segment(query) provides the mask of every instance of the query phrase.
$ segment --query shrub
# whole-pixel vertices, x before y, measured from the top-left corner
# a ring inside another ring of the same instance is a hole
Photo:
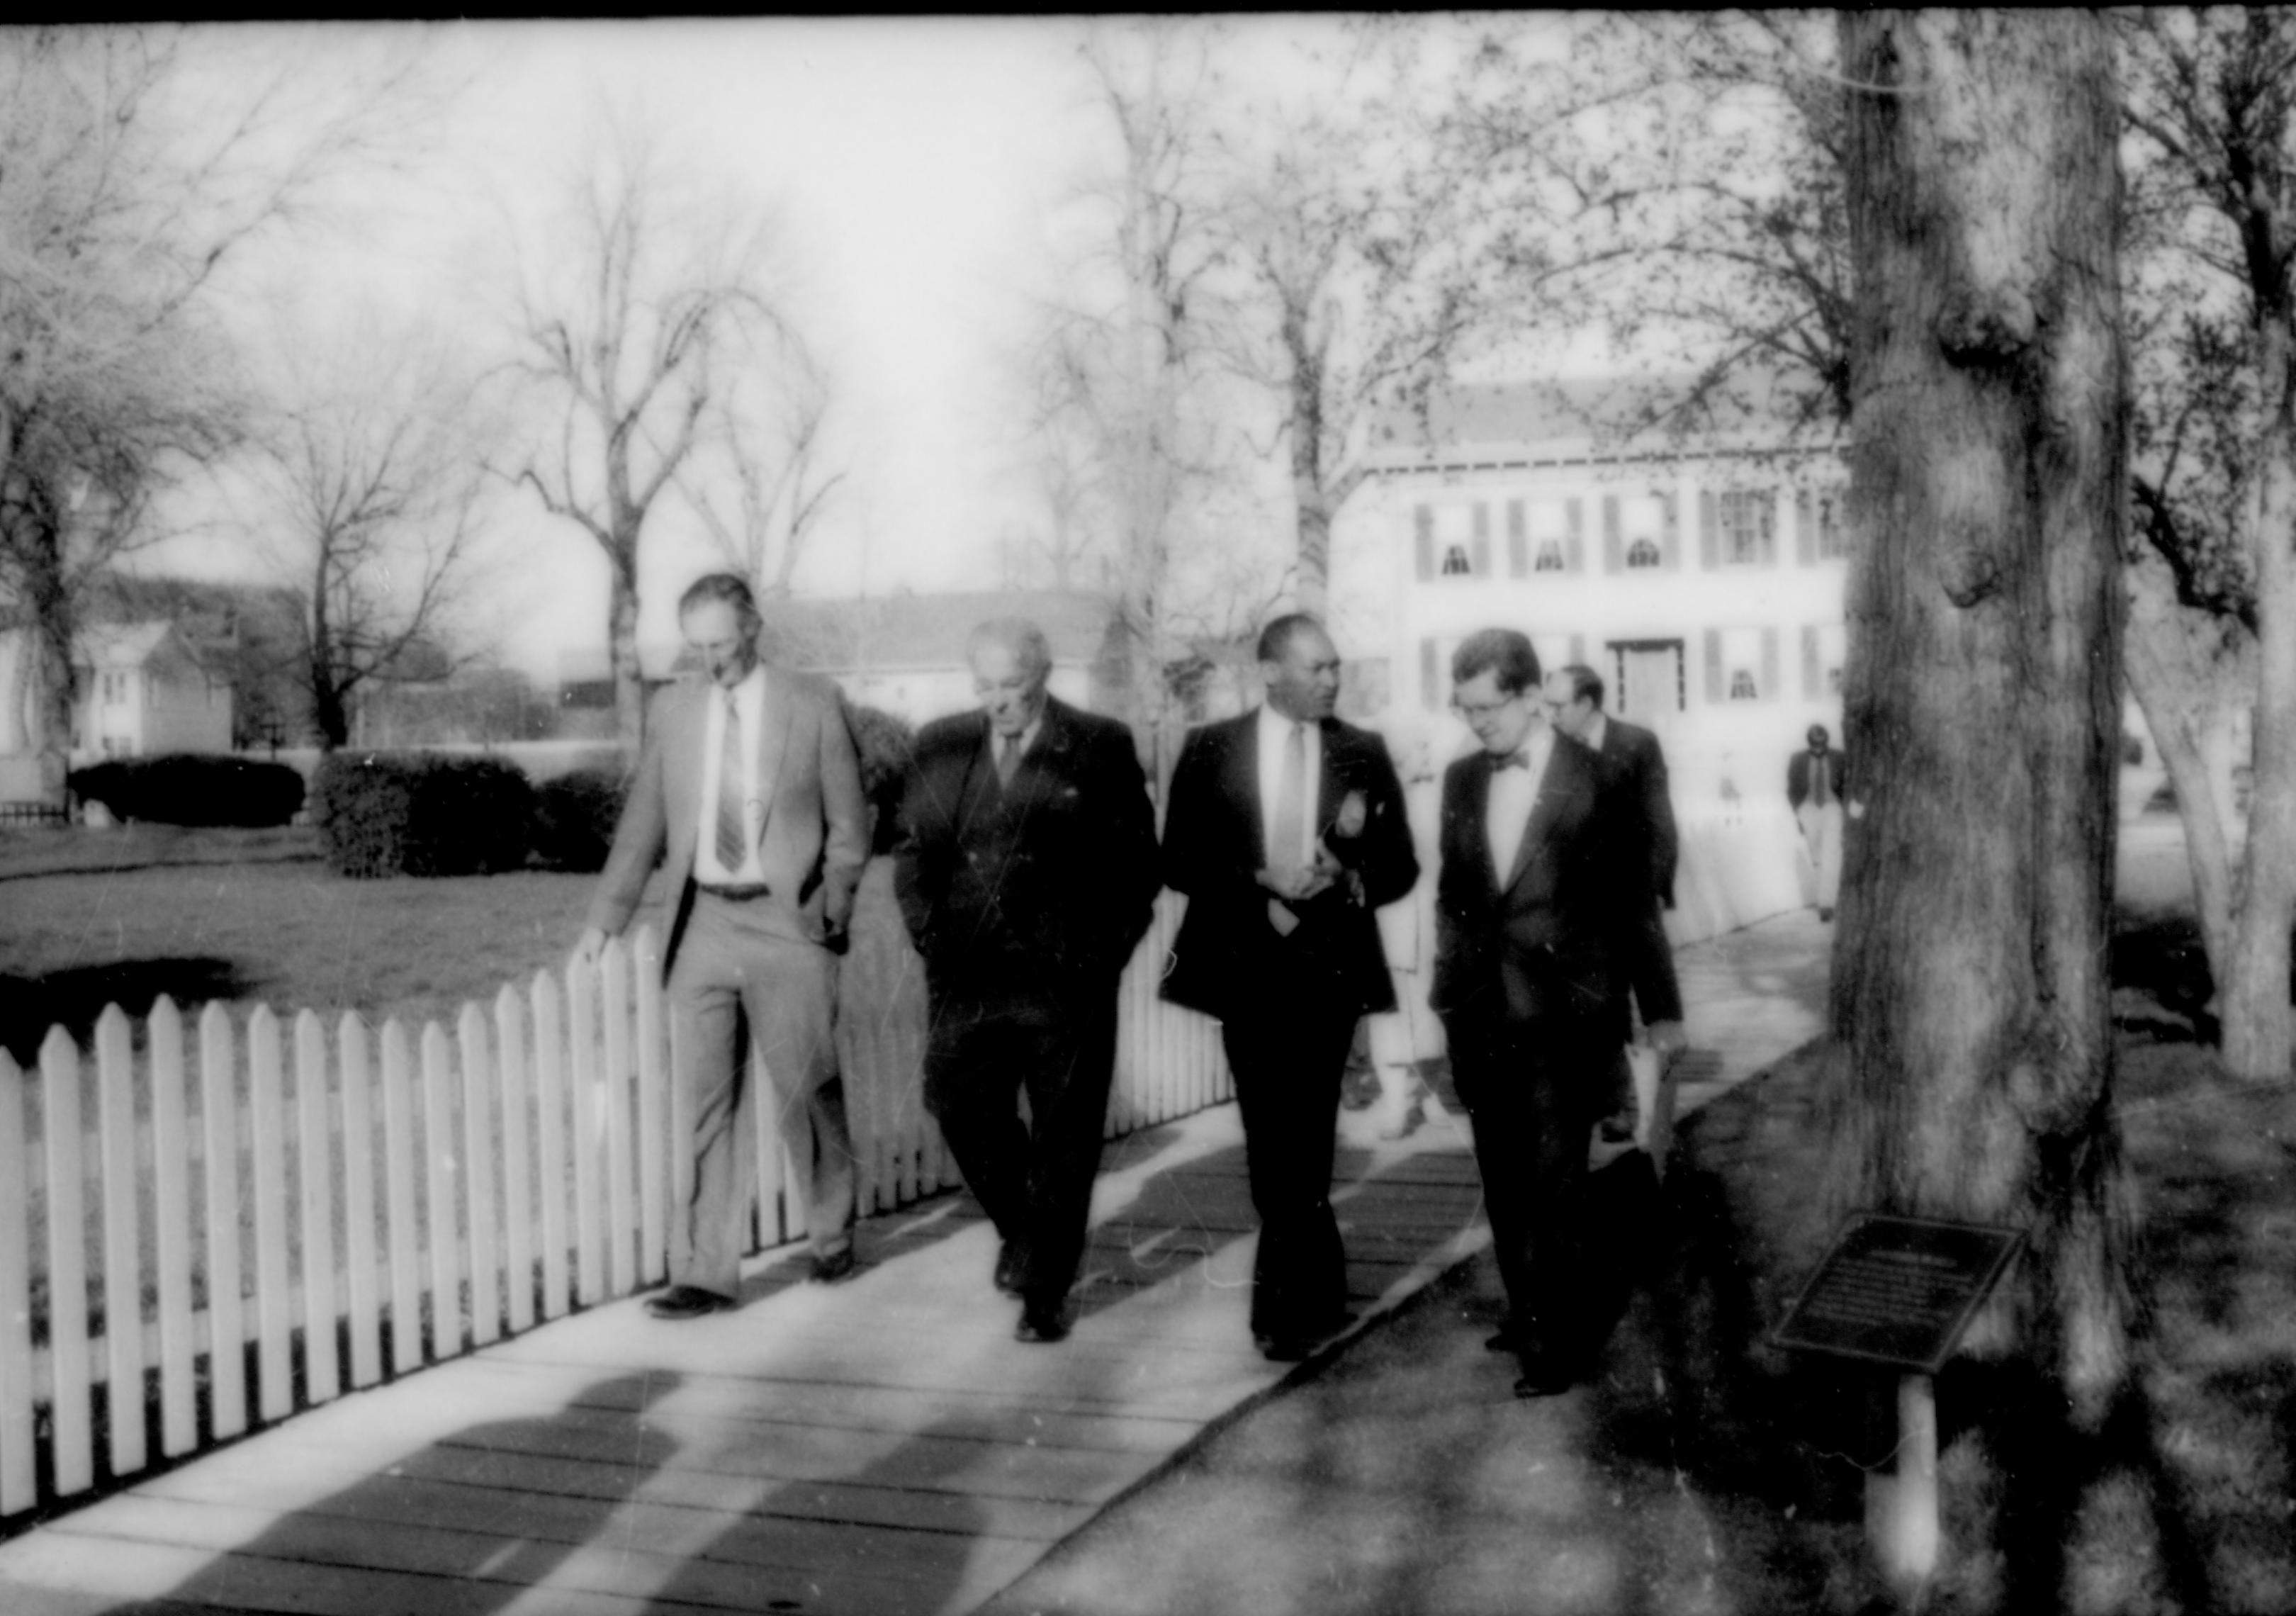
[[[573,771],[539,784],[536,791],[533,846],[537,857],[549,868],[570,872],[595,872],[603,868],[627,797],[627,781],[619,770],[591,768]]]
[[[337,752],[324,760],[314,785],[315,810],[328,865],[339,874],[358,879],[401,874],[426,877],[497,873],[523,867],[534,827],[535,792],[522,770],[498,759]]]
[[[873,854],[890,853],[896,833],[896,821],[904,780],[914,752],[914,733],[905,720],[882,710],[845,701],[842,705],[857,753],[864,792],[871,809]]]
[[[106,760],[70,774],[68,788],[83,801],[102,801],[116,818],[186,826],[266,827],[288,824],[303,803],[306,790],[299,772],[287,765],[218,754],[183,753]]]

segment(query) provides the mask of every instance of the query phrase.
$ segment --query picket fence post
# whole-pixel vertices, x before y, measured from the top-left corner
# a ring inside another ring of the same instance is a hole
[[[24,1119],[25,1075],[12,1055],[0,1049],[0,1162],[7,1169],[0,1174],[0,1517],[29,1508],[37,1501],[34,1442],[36,1428],[29,1284],[30,1180]]]

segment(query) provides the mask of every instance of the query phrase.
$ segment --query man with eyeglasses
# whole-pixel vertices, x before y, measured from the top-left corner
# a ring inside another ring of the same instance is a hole
[[[1341,681],[1339,653],[1316,619],[1297,613],[1268,623],[1257,647],[1267,700],[1254,712],[1190,731],[1171,782],[1163,843],[1165,882],[1189,898],[1162,995],[1219,1019],[1244,1131],[1250,1194],[1260,1225],[1250,1323],[1263,1354],[1272,1361],[1301,1360],[1347,1324],[1345,1255],[1329,1195],[1343,1070],[1357,1021],[1396,1004],[1374,911],[1411,891],[1418,874],[1401,786],[1382,740],[1332,716]]]
[[[1521,633],[1495,628],[1468,636],[1453,656],[1454,706],[1480,745],[1446,771],[1442,797],[1433,1005],[1445,1024],[1456,1091],[1468,1113],[1509,1315],[1489,1345],[1520,1357],[1519,1398],[1554,1396],[1575,1384],[1595,1347],[1581,1223],[1590,1135],[1606,1107],[1620,1042],[1612,997],[1637,900],[1647,902],[1648,875],[1630,867],[1619,807],[1595,754],[1552,725],[1535,649]]]
[[[1064,1305],[1082,1259],[1115,1056],[1118,980],[1149,923],[1160,882],[1153,816],[1131,733],[1120,721],[1080,711],[1049,694],[1050,648],[1041,628],[1024,619],[998,619],[976,627],[968,647],[979,710],[935,721],[921,731],[905,784],[896,851],[896,888],[910,933],[927,965],[931,1019],[925,1057],[924,1099],[966,1181],[1001,1236],[994,1284],[1023,1304],[1015,1338],[1030,1344],[1060,1341],[1070,1331]],[[1017,1096],[1026,1091],[1029,1121],[1021,1121]]]

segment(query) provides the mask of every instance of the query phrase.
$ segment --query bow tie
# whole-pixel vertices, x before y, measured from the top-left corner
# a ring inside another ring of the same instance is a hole
[[[1514,767],[1521,767],[1528,771],[1530,766],[1530,755],[1527,747],[1505,756],[1495,758],[1493,764],[1494,771]]]

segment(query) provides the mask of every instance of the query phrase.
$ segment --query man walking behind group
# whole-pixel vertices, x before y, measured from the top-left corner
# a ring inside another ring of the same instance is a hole
[[[896,887],[909,931],[927,965],[931,1007],[923,1095],[964,1178],[1001,1235],[995,1284],[1023,1301],[1018,1340],[1049,1343],[1067,1334],[1064,1303],[1081,1261],[1114,1062],[1119,978],[1149,923],[1159,882],[1152,810],[1129,728],[1116,720],[1081,712],[1048,694],[1049,644],[1036,624],[1011,618],[981,624],[972,635],[968,652],[980,710],[931,722],[920,734],[904,790],[896,855]],[[1023,1128],[1016,1098],[1025,1087],[1030,1121]]]
[[[1480,749],[1450,765],[1443,783],[1433,1004],[1446,1026],[1457,1096],[1467,1109],[1509,1315],[1491,1345],[1520,1355],[1519,1397],[1551,1396],[1572,1386],[1595,1347],[1581,1224],[1591,1130],[1607,1106],[1621,1035],[1616,1014],[1617,978],[1650,894],[1649,872],[1623,857],[1625,814],[1595,754],[1548,724],[1536,652],[1523,634],[1489,628],[1467,637],[1454,652],[1454,708],[1474,732]]]
[[[1164,881],[1189,898],[1163,997],[1219,1019],[1244,1131],[1250,1194],[1261,1224],[1250,1323],[1264,1354],[1274,1361],[1299,1360],[1346,1323],[1345,1256],[1329,1197],[1342,1075],[1357,1020],[1396,1005],[1374,912],[1409,892],[1418,874],[1400,783],[1381,739],[1334,718],[1341,660],[1316,619],[1292,614],[1267,624],[1257,648],[1267,699],[1255,711],[1189,733],[1170,785],[1163,845]]]
[[[1635,1095],[1624,1054],[1633,1034],[1633,1013],[1639,1011],[1648,1045],[1662,1063],[1685,1047],[1680,993],[1661,911],[1671,907],[1679,845],[1662,749],[1654,733],[1605,713],[1603,680],[1591,668],[1575,664],[1558,669],[1546,678],[1546,703],[1555,727],[1595,753],[1603,769],[1606,790],[1619,816],[1622,854],[1631,869],[1647,871],[1649,896],[1637,903],[1640,923],[1632,931],[1633,952],[1621,964],[1615,1005],[1620,1046],[1612,1099],[1613,1116],[1604,1124],[1606,1136],[1615,1142],[1632,1136]]]
[[[653,866],[668,858],[671,914],[664,964],[673,1036],[674,1079],[692,1128],[684,1226],[672,1251],[671,1288],[648,1304],[656,1317],[687,1319],[734,1306],[749,1190],[741,1175],[736,1128],[750,1116],[742,1023],[763,1061],[808,1213],[815,1278],[827,1283],[852,1272],[856,1175],[833,1038],[838,961],[868,846],[865,810],[855,751],[835,688],[822,679],[766,667],[758,659],[759,619],[748,584],[732,573],[702,577],[680,599],[680,628],[708,677],[666,689],[652,703],[642,755],[577,955],[586,964],[631,920]]]
[[[1824,726],[1812,725],[1806,733],[1807,750],[1794,754],[1788,766],[1787,795],[1816,876],[1816,901],[1820,921],[1830,921],[1837,903],[1841,878],[1845,818],[1862,816],[1863,806],[1849,802],[1849,763],[1842,751],[1831,748],[1829,733]]]

